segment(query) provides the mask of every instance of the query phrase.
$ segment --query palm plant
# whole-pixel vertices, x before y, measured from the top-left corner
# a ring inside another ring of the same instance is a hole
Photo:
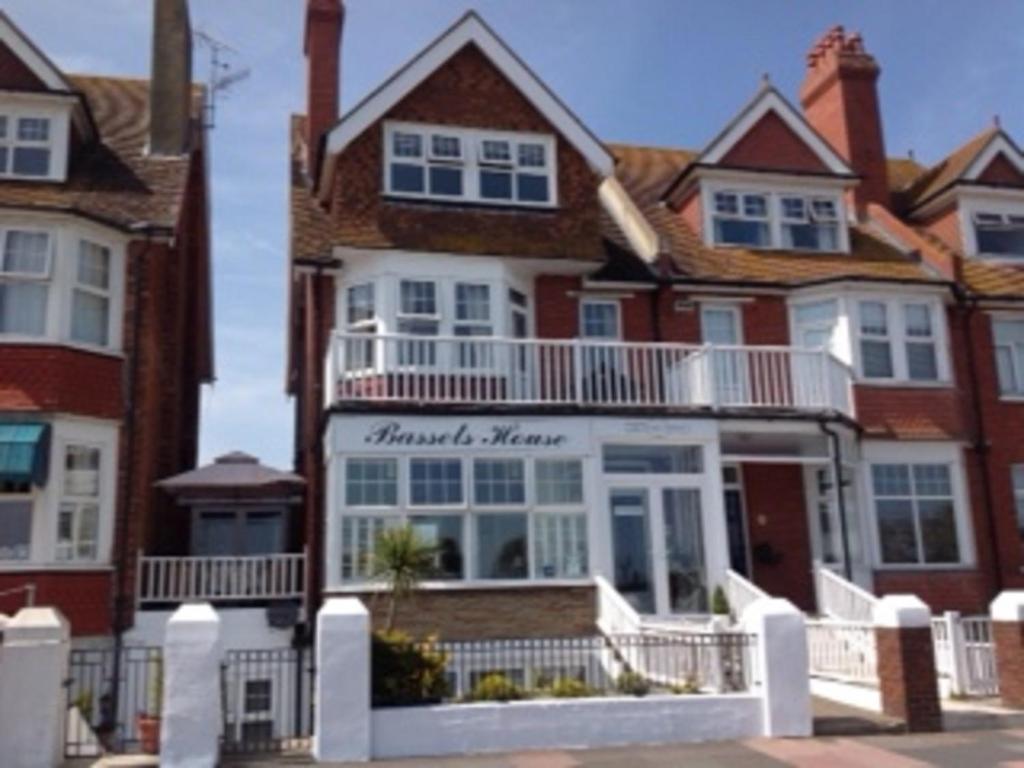
[[[386,583],[388,595],[386,630],[392,631],[398,602],[416,590],[422,581],[434,572],[437,548],[424,541],[411,526],[405,525],[384,529],[376,539],[370,565],[371,578]]]

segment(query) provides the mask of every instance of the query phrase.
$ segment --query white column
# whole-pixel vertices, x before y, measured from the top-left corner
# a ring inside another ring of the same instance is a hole
[[[164,682],[161,733],[161,765],[165,768],[212,768],[218,764],[220,735],[222,730],[220,620],[210,603],[184,604],[174,612],[167,624],[163,649],[163,670]]]
[[[744,610],[742,619],[745,631],[756,634],[755,666],[760,676],[760,690],[763,700],[763,734],[772,737],[788,737],[811,736],[812,726],[807,635],[804,615],[790,601],[780,598],[762,598]]]
[[[23,608],[5,625],[3,644],[0,648],[0,762],[7,768],[53,768],[63,763],[67,707],[64,683],[68,673],[69,627],[65,618],[55,608]]]
[[[371,758],[370,685],[370,615],[363,603],[356,598],[330,598],[319,611],[317,622],[315,694],[315,716],[313,734],[313,756],[319,762],[342,762],[367,761]]]

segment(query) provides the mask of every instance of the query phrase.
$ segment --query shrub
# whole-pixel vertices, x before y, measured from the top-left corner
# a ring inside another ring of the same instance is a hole
[[[647,695],[650,692],[651,686],[649,682],[644,676],[637,672],[630,670],[626,670],[620,674],[616,681],[616,689],[622,694],[640,697]]]
[[[413,705],[439,701],[450,693],[445,671],[448,655],[436,649],[436,638],[429,638],[423,642],[415,641],[406,633],[391,630],[374,633],[372,640],[372,690],[374,705]]]
[[[711,608],[713,614],[720,615],[728,615],[730,612],[730,605],[724,589],[720,585],[715,587],[712,595]]]
[[[688,695],[699,694],[701,691],[698,682],[693,678],[688,678],[683,683],[674,685],[670,689],[673,694],[682,695]]]
[[[478,681],[466,698],[470,701],[498,701],[502,702],[523,699],[525,695],[524,690],[500,672],[486,675]]]
[[[555,698],[583,698],[598,695],[598,691],[592,688],[582,681],[575,678],[567,677],[569,678],[558,678],[551,684],[545,687],[542,692]]]

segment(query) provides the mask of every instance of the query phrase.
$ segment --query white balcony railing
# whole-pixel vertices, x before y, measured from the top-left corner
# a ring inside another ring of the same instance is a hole
[[[140,556],[137,579],[138,587],[138,601],[140,605],[159,603],[166,604],[200,600],[209,601],[243,601],[252,602],[303,598],[305,585],[305,556],[302,552],[257,556]]]
[[[687,407],[829,411],[852,416],[851,370],[826,351],[777,346],[740,346],[645,343],[573,339],[559,340],[334,333],[326,366],[326,405],[347,401],[600,406],[605,407]]]

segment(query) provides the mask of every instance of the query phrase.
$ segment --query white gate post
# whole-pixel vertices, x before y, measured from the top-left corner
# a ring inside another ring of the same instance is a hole
[[[68,674],[69,628],[66,620],[55,608],[40,607],[21,609],[3,628],[3,644],[0,648],[0,762],[7,768],[55,768],[63,763],[67,708],[64,682]]]
[[[160,764],[163,768],[215,768],[219,758],[219,740],[222,728],[220,620],[210,603],[182,604],[167,622],[163,651],[163,692]]]
[[[313,733],[313,757],[320,762],[368,761],[371,756],[371,687],[370,676],[371,654],[370,616],[365,606],[357,598],[329,598],[321,608],[317,620],[314,724]]]
[[[763,732],[765,736],[778,737],[811,736],[812,724],[807,633],[804,614],[787,600],[779,598],[762,598],[750,605],[743,613],[744,630],[756,634],[756,662],[760,673],[763,704]]]

